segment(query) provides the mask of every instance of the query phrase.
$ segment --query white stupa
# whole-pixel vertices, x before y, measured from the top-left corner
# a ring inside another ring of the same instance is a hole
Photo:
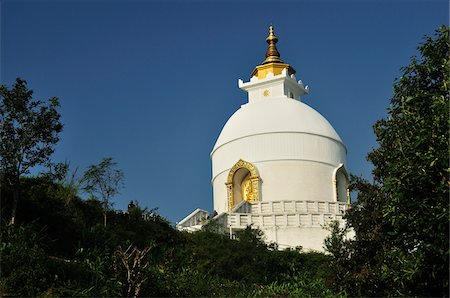
[[[281,248],[302,246],[306,250],[323,250],[323,241],[330,231],[323,228],[333,220],[342,221],[343,212],[347,209],[349,201],[348,192],[348,178],[346,170],[346,147],[337,133],[327,120],[315,110],[302,102],[300,97],[308,94],[308,88],[295,78],[295,69],[282,61],[276,46],[278,40],[270,25],[270,33],[266,40],[269,45],[264,62],[255,68],[249,82],[238,81],[239,88],[248,93],[248,103],[244,104],[232,115],[223,128],[211,153],[212,165],[212,180],[215,215],[214,219],[223,225],[232,236],[236,230],[243,229],[250,225],[263,231],[268,242],[275,242]],[[197,209],[177,225],[178,229],[191,230],[199,229],[209,215],[205,210]]]

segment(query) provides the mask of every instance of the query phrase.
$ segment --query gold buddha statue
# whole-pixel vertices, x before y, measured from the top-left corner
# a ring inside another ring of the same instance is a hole
[[[252,182],[250,178],[250,172],[244,179],[241,184],[241,188],[242,200],[249,202],[252,202],[254,197]]]

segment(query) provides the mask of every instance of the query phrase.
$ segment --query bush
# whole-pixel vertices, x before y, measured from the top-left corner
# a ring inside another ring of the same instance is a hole
[[[34,296],[41,292],[46,290],[49,286],[48,261],[43,246],[45,237],[43,231],[36,231],[35,227],[29,224],[13,225],[2,224],[1,230],[2,238],[0,244],[1,266],[1,279],[0,290],[1,296]]]

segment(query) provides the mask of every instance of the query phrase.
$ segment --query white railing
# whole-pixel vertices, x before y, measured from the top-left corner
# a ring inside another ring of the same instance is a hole
[[[283,214],[273,214],[271,215],[246,213],[230,213],[228,216],[228,226],[232,228],[244,228],[250,225],[254,225],[256,227],[272,227],[276,226],[285,227],[320,227],[325,226],[335,220],[342,221],[342,215],[333,213],[327,213],[291,214],[287,213]]]
[[[345,202],[316,201],[310,201],[307,200],[303,201],[275,201],[261,202],[251,203],[251,214],[270,214],[277,213],[275,214],[294,213],[303,213],[307,214],[312,213],[320,213],[343,214],[348,208],[348,204]]]
[[[342,216],[349,206],[346,202],[314,201],[304,200],[306,201],[279,201],[259,202],[249,203],[244,201],[240,203],[229,213],[223,213],[215,217],[219,224],[233,228],[245,228],[246,226],[253,225],[259,227],[271,227],[275,226],[294,227],[318,227],[326,225],[335,220],[342,221]],[[209,219],[209,215],[207,211],[201,209],[197,209],[177,224],[177,229],[182,230],[199,230],[204,223]]]

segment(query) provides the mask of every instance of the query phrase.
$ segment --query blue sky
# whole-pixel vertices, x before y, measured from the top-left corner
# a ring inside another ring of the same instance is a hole
[[[54,161],[70,161],[72,167],[82,173],[88,165],[98,163],[103,157],[112,156],[124,171],[126,187],[115,200],[115,208],[124,209],[130,200],[138,200],[141,206],[159,207],[159,213],[175,223],[198,207],[212,211],[211,166],[209,154],[225,122],[246,100],[246,94],[237,87],[238,78],[248,81],[253,68],[264,60],[268,27],[272,22],[279,40],[278,48],[284,61],[291,64],[297,71],[297,77],[310,87],[310,94],[302,99],[327,118],[347,145],[349,171],[370,179],[371,165],[366,160],[366,154],[377,144],[371,128],[376,120],[386,116],[394,79],[400,75],[400,68],[408,64],[424,35],[431,35],[438,26],[449,23],[449,9],[447,1],[228,1],[25,1],[1,0],[1,25],[0,82],[11,87],[17,76],[27,80],[37,99],[59,96],[62,118],[65,126],[53,157]]]

